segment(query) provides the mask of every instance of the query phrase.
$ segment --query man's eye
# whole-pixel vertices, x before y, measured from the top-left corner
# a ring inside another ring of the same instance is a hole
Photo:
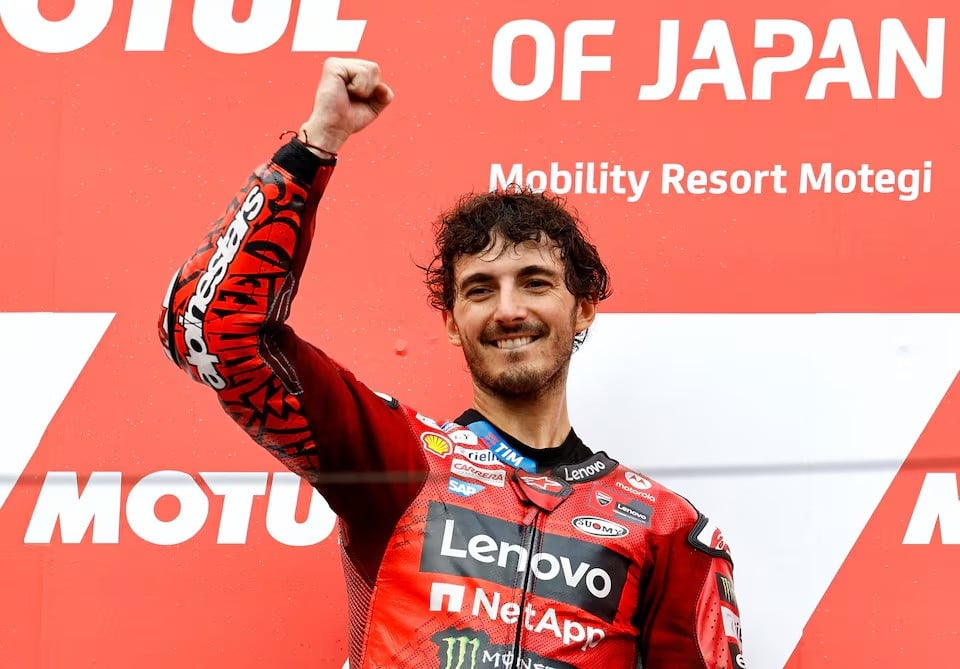
[[[533,289],[542,288],[547,288],[551,286],[550,282],[545,280],[537,279],[533,279],[535,280],[530,280],[527,284],[528,287]]]
[[[490,292],[490,289],[485,287],[475,287],[467,290],[466,295],[468,297],[477,297],[482,296]]]

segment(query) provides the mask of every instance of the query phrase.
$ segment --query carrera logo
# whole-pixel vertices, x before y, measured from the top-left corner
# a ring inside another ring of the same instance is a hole
[[[12,39],[31,50],[47,53],[66,53],[86,47],[99,37],[114,18],[124,16],[124,12],[114,12],[114,0],[77,0],[68,15],[60,20],[49,20],[41,13],[38,0],[15,0],[0,3],[0,22]],[[292,0],[250,0],[248,18],[239,22],[234,17],[234,2],[219,0],[193,0],[192,28],[198,40],[212,50],[230,54],[248,54],[261,51],[277,44],[287,31],[292,13]],[[366,24],[366,20],[343,20],[339,18],[340,0],[299,0],[291,48],[295,52],[357,52]],[[124,51],[165,51],[171,19],[172,0],[132,0]]]
[[[486,484],[498,487],[505,487],[506,475],[505,470],[494,470],[478,467],[467,461],[458,458],[452,461],[450,470],[453,475],[460,477],[464,477],[479,481]]]
[[[629,532],[627,528],[615,522],[592,516],[578,516],[571,521],[574,528],[583,533],[591,536],[603,538],[614,538],[626,536]]]
[[[248,194],[229,226],[216,243],[217,250],[210,258],[206,270],[197,281],[195,293],[189,300],[185,312],[179,319],[184,331],[183,335],[187,351],[185,361],[195,368],[198,380],[219,391],[226,387],[226,382],[219,373],[215,365],[221,361],[216,355],[210,353],[204,335],[204,321],[207,309],[212,301],[220,284],[226,277],[230,265],[234,260],[249,229],[249,224],[255,220],[263,208],[265,197],[257,185]]]
[[[628,558],[599,544],[546,533],[541,534],[531,545],[529,530],[518,525],[449,504],[432,502],[429,508],[420,566],[421,572],[454,576],[460,579],[478,579],[513,588],[523,579],[518,575],[530,571],[534,577],[530,591],[542,597],[576,606],[608,622],[613,620],[625,585],[629,563]]]

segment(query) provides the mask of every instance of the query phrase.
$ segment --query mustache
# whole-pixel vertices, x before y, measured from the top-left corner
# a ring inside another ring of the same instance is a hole
[[[485,329],[483,333],[484,339],[490,340],[512,336],[526,336],[537,337],[546,334],[546,327],[538,323],[526,323],[511,327],[507,327],[499,325],[493,325]]]

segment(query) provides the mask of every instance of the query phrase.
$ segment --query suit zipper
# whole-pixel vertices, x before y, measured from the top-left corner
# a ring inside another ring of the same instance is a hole
[[[523,543],[527,558],[522,581],[521,596],[519,604],[520,609],[513,648],[514,668],[520,667],[521,653],[521,638],[523,631],[525,617],[525,601],[529,591],[532,573],[531,565],[533,551],[539,531],[537,525],[541,513],[539,507],[531,506],[528,510],[524,519],[524,525],[529,528],[529,532]]]

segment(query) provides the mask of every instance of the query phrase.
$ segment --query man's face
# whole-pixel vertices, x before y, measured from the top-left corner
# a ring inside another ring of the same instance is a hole
[[[564,267],[555,244],[549,240],[512,245],[496,238],[490,249],[480,254],[459,258],[454,267],[455,300],[452,310],[443,313],[450,342],[462,348],[474,382],[481,388],[494,395],[506,397],[534,397],[565,382],[575,334],[588,328],[595,316],[595,304],[589,299],[577,299],[567,288],[564,279]]]

